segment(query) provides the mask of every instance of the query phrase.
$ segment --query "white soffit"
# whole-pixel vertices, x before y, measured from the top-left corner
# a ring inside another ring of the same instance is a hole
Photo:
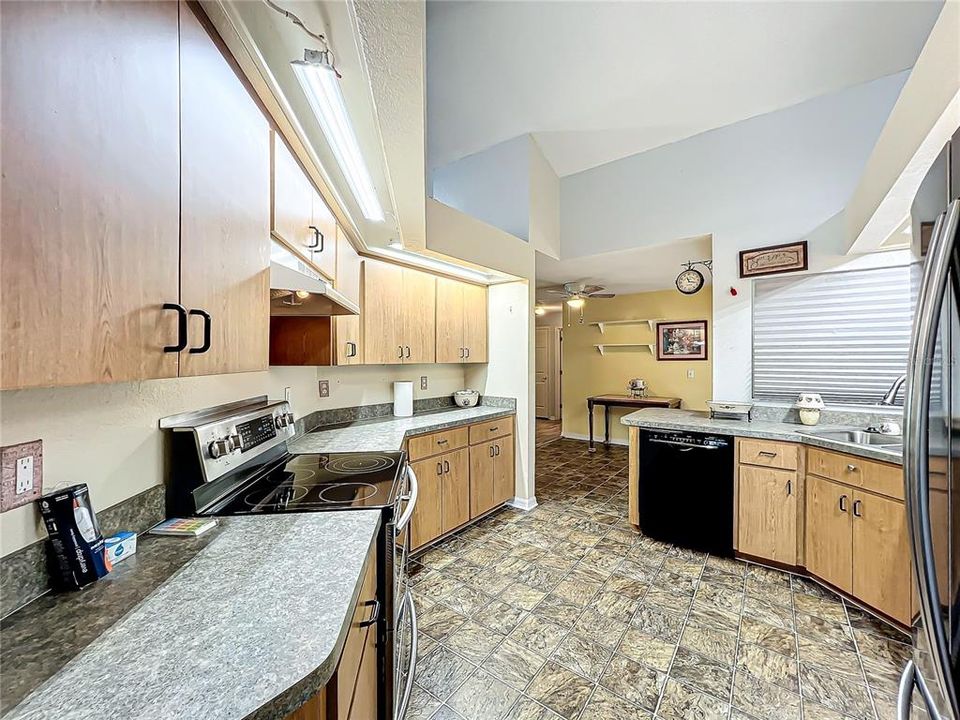
[[[475,2],[427,2],[427,90],[429,167],[438,167],[511,138],[531,132],[558,175],[563,176],[912,67],[943,3],[840,0],[833,2]]]

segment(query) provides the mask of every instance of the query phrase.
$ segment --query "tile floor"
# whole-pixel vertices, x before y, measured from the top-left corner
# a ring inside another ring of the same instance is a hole
[[[627,522],[627,452],[622,446],[588,455],[584,442],[561,439],[537,448],[537,507],[529,513],[506,509],[425,552],[413,566],[422,637],[417,683],[407,719],[454,720],[687,720],[895,720],[894,696],[901,667],[910,654],[908,638],[805,579],[753,565],[691,552],[639,536]]]

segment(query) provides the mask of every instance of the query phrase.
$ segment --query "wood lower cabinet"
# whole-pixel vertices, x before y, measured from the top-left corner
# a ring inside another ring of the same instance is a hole
[[[407,439],[407,451],[419,483],[419,496],[411,523],[411,547],[417,549],[512,499],[515,494],[515,454],[513,417],[505,417],[492,424],[500,430],[491,438],[487,437],[492,423],[481,423],[413,437]]]
[[[902,502],[855,490],[850,513],[852,520],[852,594],[858,598],[906,624],[911,620],[911,552],[905,507]]]
[[[795,471],[743,465],[739,465],[738,474],[738,516],[737,520],[738,552],[792,566],[797,564],[797,518],[796,475]]]
[[[161,307],[179,300],[179,204],[180,200],[178,3],[167,2],[137,3],[0,3],[0,61],[2,65],[3,120],[0,130],[3,158],[0,218],[0,386],[4,389],[177,377],[179,354],[164,352],[164,346],[178,344],[178,315]],[[38,52],[38,48],[56,48],[56,52]]]
[[[362,276],[362,315],[364,358],[365,364],[406,364],[435,362],[436,302],[436,278],[429,274],[395,265],[367,259],[363,261]]]
[[[321,690],[295,711],[286,716],[285,720],[376,720],[378,711],[378,698],[380,687],[380,664],[378,656],[378,619],[374,613],[381,611],[377,600],[377,560],[375,547],[370,554],[353,618],[351,620],[337,666],[331,678]]]
[[[808,571],[845,592],[852,592],[853,549],[850,511],[853,492],[851,488],[817,476],[808,475],[806,481],[806,542],[805,563]]]
[[[268,367],[269,321],[269,297],[270,137],[268,121],[196,16],[185,5],[181,7],[181,152],[180,303],[192,311],[190,337],[198,339],[180,357],[180,376],[189,376],[262,370]]]
[[[488,307],[486,287],[474,285],[446,278],[437,278],[436,341],[436,363],[487,363],[487,317]]]

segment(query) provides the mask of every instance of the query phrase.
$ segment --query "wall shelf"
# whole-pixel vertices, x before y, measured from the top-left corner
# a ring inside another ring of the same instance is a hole
[[[661,322],[663,318],[654,318],[652,319],[632,319],[622,320],[600,321],[588,323],[591,325],[597,326],[601,333],[604,334],[606,326],[623,325],[636,325],[647,324],[652,333],[655,329],[656,322]]]
[[[646,348],[652,355],[655,351],[655,344],[651,343],[613,343],[609,344],[595,344],[594,347],[599,351],[601,355],[604,355],[607,348]]]

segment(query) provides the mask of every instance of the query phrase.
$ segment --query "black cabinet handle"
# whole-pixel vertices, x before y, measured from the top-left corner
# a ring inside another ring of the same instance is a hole
[[[862,518],[863,516],[859,509],[862,505],[862,500],[856,500],[853,505],[853,514],[855,517]]]
[[[465,349],[466,354],[465,356],[468,360],[470,356],[470,348],[468,347],[466,348]]]
[[[449,473],[450,468],[449,463],[449,461],[445,460],[443,461],[444,469],[444,473]]]
[[[787,495],[789,496],[793,494],[792,481],[793,480],[788,480],[786,486]]]
[[[188,325],[188,317],[186,309],[181,305],[177,303],[165,303],[161,306],[163,310],[175,310],[178,314],[178,335],[177,344],[173,345],[164,346],[164,352],[180,352],[185,349],[187,345]]]
[[[324,236],[317,226],[308,226],[314,233],[314,242],[306,247],[312,251],[322,253],[324,250]]]
[[[398,358],[403,358],[403,347],[404,346],[400,345],[398,347]]]
[[[847,508],[845,502],[847,498],[847,494],[842,494],[839,499],[839,509],[843,512],[847,512]]]
[[[495,455],[498,456],[500,455],[501,451],[499,444],[498,444],[496,445],[495,446]]]
[[[460,359],[465,358],[465,351],[463,347],[459,348],[459,357],[462,358]]]
[[[411,356],[411,349],[409,345],[407,346],[406,347],[406,351],[405,358],[410,358]]]
[[[203,342],[200,347],[190,348],[189,353],[194,354],[200,354],[205,353],[211,348],[211,335],[212,325],[211,316],[203,310],[197,309],[191,309],[189,312],[190,315],[203,317],[204,327]]]
[[[489,455],[490,457],[494,457],[495,454],[494,445],[491,445],[489,448]]]
[[[347,357],[352,358],[357,356],[357,344],[351,340],[346,343],[347,347]]]
[[[378,598],[371,601],[367,601],[366,605],[372,605],[373,609],[369,618],[366,620],[359,623],[357,627],[367,627],[375,624],[379,620],[380,610],[380,602]]]
[[[443,471],[442,462],[438,461],[437,464],[437,474],[438,476],[442,475]]]

